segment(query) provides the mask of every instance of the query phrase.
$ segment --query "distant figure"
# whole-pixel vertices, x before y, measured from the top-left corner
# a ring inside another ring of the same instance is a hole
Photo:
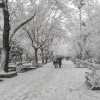
[[[13,61],[11,62],[16,64],[14,57],[12,60]]]
[[[52,56],[53,59],[55,56]]]
[[[63,58],[59,57],[57,58],[57,62],[59,66],[60,69],[62,64],[62,59]]]
[[[55,66],[56,69],[57,67],[57,56],[56,56],[54,57],[53,58],[53,63]]]

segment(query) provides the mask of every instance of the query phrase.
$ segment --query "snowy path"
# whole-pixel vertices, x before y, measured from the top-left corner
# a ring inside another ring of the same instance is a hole
[[[100,100],[100,90],[95,90],[91,91],[89,85],[85,83],[85,72],[89,70],[86,68],[75,68],[71,61],[63,61],[63,64],[61,69],[57,68],[55,69],[51,62],[50,64],[44,65],[44,67],[38,68],[34,70],[26,72],[27,73],[18,73],[18,76],[8,79],[2,79],[5,81],[0,82],[0,100]]]

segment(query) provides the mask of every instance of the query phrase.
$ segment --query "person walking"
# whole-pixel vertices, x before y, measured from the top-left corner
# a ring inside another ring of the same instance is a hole
[[[57,67],[57,56],[56,56],[54,57],[53,58],[53,63],[55,66],[56,69]]]
[[[61,68],[62,62],[62,58],[60,57],[58,57],[57,60],[59,67],[60,68]]]

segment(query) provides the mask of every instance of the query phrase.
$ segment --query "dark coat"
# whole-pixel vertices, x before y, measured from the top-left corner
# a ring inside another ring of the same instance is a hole
[[[62,58],[57,58],[57,63],[60,65],[62,65]]]

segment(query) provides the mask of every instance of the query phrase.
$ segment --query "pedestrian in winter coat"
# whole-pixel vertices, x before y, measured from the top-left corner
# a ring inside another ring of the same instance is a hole
[[[59,57],[57,58],[57,62],[59,66],[60,69],[62,64],[62,59],[63,58]]]
[[[56,69],[57,67],[57,56],[56,56],[54,57],[53,58],[53,63],[55,66]]]

